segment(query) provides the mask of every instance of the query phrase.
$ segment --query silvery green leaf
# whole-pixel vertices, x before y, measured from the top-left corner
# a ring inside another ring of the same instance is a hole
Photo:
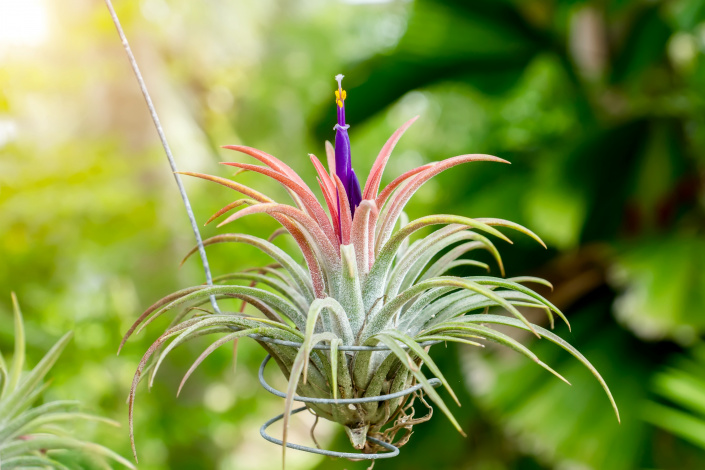
[[[7,396],[0,403],[0,416],[13,416],[24,399],[36,388],[52,367],[71,338],[73,333],[68,332],[61,338],[57,342],[34,368],[22,378],[17,387],[9,392]]]
[[[606,383],[594,366],[575,348],[557,335],[539,326],[535,325],[534,326],[541,336],[556,344],[571,354],[587,367],[596,378],[606,393],[611,403],[618,420],[620,420],[619,413],[616,403]],[[528,329],[522,324],[515,319],[496,315],[474,315],[459,319],[465,322],[480,323],[492,323],[505,325],[523,329]]]

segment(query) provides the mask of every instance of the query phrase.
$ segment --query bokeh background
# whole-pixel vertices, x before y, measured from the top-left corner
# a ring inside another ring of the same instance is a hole
[[[223,144],[248,144],[280,157],[315,185],[308,152],[324,157],[324,140],[333,138],[335,74],[344,72],[355,169],[363,176],[389,134],[414,114],[422,116],[400,141],[384,178],[421,164],[462,153],[489,153],[510,160],[513,165],[471,164],[443,174],[422,188],[407,209],[412,218],[431,212],[508,218],[532,228],[550,245],[547,251],[523,239],[502,248],[509,275],[542,275],[556,285],[549,298],[565,311],[575,328],[557,332],[579,348],[604,374],[623,415],[619,426],[598,384],[574,359],[545,344],[534,344],[539,355],[575,384],[569,388],[519,356],[489,348],[481,353],[452,346],[433,351],[463,401],[455,413],[470,437],[461,438],[442,415],[419,427],[399,458],[378,462],[378,469],[705,469],[705,226],[705,3],[701,0],[515,0],[344,0],[115,0],[181,169],[229,176],[232,172],[217,162],[244,158],[219,148]],[[167,323],[154,325],[115,355],[122,334],[145,307],[174,290],[204,282],[197,259],[177,266],[194,241],[173,178],[102,0],[0,0],[0,349],[10,354],[12,342],[10,291],[17,292],[27,321],[30,363],[35,363],[60,335],[71,329],[76,335],[53,371],[47,398],[79,398],[87,409],[123,422],[122,429],[77,425],[75,432],[130,456],[125,400],[138,359]],[[264,354],[253,342],[242,341],[236,371],[232,366],[232,350],[223,346],[200,367],[177,400],[175,393],[180,377],[204,346],[195,342],[178,349],[168,360],[150,392],[139,390],[135,423],[141,469],[268,469],[280,466],[280,449],[260,439],[259,424],[282,410],[284,402],[260,390],[254,373]],[[270,262],[249,247],[222,246],[209,250],[213,270],[219,274]],[[233,198],[227,189],[188,179],[187,187],[200,223]],[[328,460],[289,451],[288,469],[363,469],[367,464]],[[240,220],[233,229],[267,237],[277,226],[263,215]],[[326,447],[346,449],[345,438],[332,426],[321,425],[317,436]],[[258,175],[242,174],[240,180],[285,201],[285,193]],[[295,425],[295,439],[310,446],[307,421]],[[219,232],[207,226],[205,237]]]

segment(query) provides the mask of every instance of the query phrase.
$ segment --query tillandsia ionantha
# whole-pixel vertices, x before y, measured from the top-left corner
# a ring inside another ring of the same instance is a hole
[[[14,317],[14,354],[8,367],[1,353],[0,356],[0,469],[23,468],[85,469],[90,463],[75,454],[83,454],[97,458],[96,464],[103,468],[107,467],[106,457],[114,460],[129,468],[135,468],[128,460],[104,446],[71,437],[64,425],[83,420],[98,421],[118,426],[118,422],[80,411],[80,402],[69,400],[48,401],[38,406],[34,405],[49,385],[42,382],[57,360],[72,336],[70,332],[61,337],[33,369],[24,372],[25,356],[25,337],[23,319],[16,296],[12,294]]]
[[[550,286],[547,281],[531,277],[455,276],[447,273],[463,265],[488,270],[489,265],[463,256],[478,249],[489,251],[504,276],[502,260],[490,236],[512,243],[496,226],[518,231],[544,244],[537,235],[522,226],[507,220],[432,214],[409,222],[402,210],[412,196],[429,179],[450,168],[469,162],[508,162],[500,158],[482,154],[461,155],[415,168],[394,179],[380,191],[383,171],[398,140],[418,117],[406,121],[384,144],[362,188],[352,166],[342,75],[337,75],[335,147],[326,141],[327,171],[315,155],[310,155],[326,206],[322,205],[304,180],[284,162],[260,150],[240,145],[224,146],[259,160],[264,166],[235,162],[224,164],[268,176],[285,187],[295,204],[283,204],[232,179],[191,172],[181,173],[214,182],[245,195],[219,210],[207,223],[239,207],[219,227],[251,214],[269,214],[282,226],[267,240],[240,233],[220,234],[204,241],[205,245],[242,242],[256,247],[274,259],[274,263],[215,278],[216,285],[191,287],[166,296],[143,313],[126,334],[122,342],[168,311],[181,309],[168,328],[146,352],[135,374],[129,399],[130,429],[134,451],[132,419],[135,391],[152,355],[150,384],[165,356],[179,344],[204,335],[221,335],[198,358],[184,376],[179,391],[196,367],[219,346],[246,336],[254,337],[274,359],[288,380],[284,414],[284,443],[294,395],[334,399],[378,396],[404,390],[416,383],[423,384],[423,391],[461,433],[459,423],[421,370],[423,364],[458,402],[454,393],[424,345],[428,342],[454,342],[479,347],[489,340],[521,353],[563,381],[568,382],[521,343],[492,326],[511,327],[526,331],[559,345],[588,367],[603,387],[619,419],[617,407],[603,379],[586,358],[554,333],[528,321],[519,308],[543,309],[552,328],[555,314],[568,324],[566,317],[551,302],[524,285],[531,282]],[[307,404],[316,415],[343,425],[354,447],[368,453],[380,450],[367,436],[400,446],[407,441],[414,423],[424,421],[409,414],[411,397],[355,405]],[[211,297],[240,299],[262,314],[211,311],[202,307]],[[305,267],[273,242],[273,238],[285,232],[292,236],[305,260]],[[340,351],[342,345],[385,346],[383,351]],[[409,237],[428,226],[441,226],[435,231],[410,243]],[[299,348],[262,341],[262,337],[301,343]],[[505,310],[509,315],[496,314],[494,308]],[[323,342],[329,349],[313,348]]]

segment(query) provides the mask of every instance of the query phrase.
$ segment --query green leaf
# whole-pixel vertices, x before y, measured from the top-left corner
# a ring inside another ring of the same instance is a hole
[[[31,452],[40,451],[47,451],[63,449],[73,449],[85,451],[110,458],[128,468],[133,469],[137,468],[133,464],[118,454],[103,446],[67,437],[61,437],[45,435],[31,435],[29,439],[23,440],[15,440],[0,446],[0,453],[7,459]],[[6,466],[5,461],[2,466]]]
[[[482,285],[490,285],[518,291],[532,297],[543,304],[558,315],[566,324],[570,331],[570,323],[562,312],[555,306],[545,298],[534,291],[516,282],[490,277],[467,277],[467,279]]]
[[[401,330],[411,333],[420,331],[422,328],[431,326],[458,316],[465,313],[498,305],[495,301],[475,292],[460,291],[442,297],[427,307],[414,310],[410,309],[403,315],[399,326]],[[505,299],[512,305],[516,307],[524,307],[548,309],[544,306],[531,297],[519,292],[511,291],[496,291],[497,295]]]
[[[343,344],[348,345],[352,345],[354,341],[353,331],[349,322],[347,312],[337,300],[331,297],[323,299],[317,299],[312,302],[307,315],[307,325],[310,320],[311,316],[317,317],[320,315],[325,321],[323,323],[329,325],[329,329],[337,336],[343,340]]]
[[[40,416],[27,425],[25,429],[20,430],[20,434],[26,434],[29,429],[36,429],[49,428],[46,425],[62,422],[73,422],[80,420],[99,422],[117,427],[121,426],[117,421],[101,416],[88,413],[76,412],[63,412],[61,413],[53,413]]]
[[[365,312],[361,292],[360,281],[354,247],[351,243],[351,245],[340,245],[340,252],[342,261],[341,276],[341,284],[336,296],[344,310],[347,314],[352,332],[358,332],[362,326],[365,318]],[[352,344],[347,339],[345,339],[346,344]]]
[[[339,346],[343,343],[340,338],[336,338],[331,341],[330,348],[330,355],[331,375],[330,377],[333,399],[337,399],[338,393],[338,351]],[[347,367],[347,364],[344,364],[344,367]],[[344,353],[343,356],[344,359]]]
[[[404,304],[419,294],[426,290],[438,287],[453,287],[461,289],[466,289],[481,294],[497,303],[523,322],[527,327],[531,331],[538,336],[533,327],[518,310],[503,298],[491,290],[484,287],[476,283],[462,278],[448,277],[441,277],[420,282],[403,292],[389,302],[377,313],[371,316],[361,336],[363,341],[368,338],[387,328],[390,322],[399,311]]]
[[[409,370],[419,383],[423,384],[423,390],[442,411],[448,418],[453,426],[465,437],[465,434],[457,421],[444,402],[419,369],[412,361],[406,351],[397,344],[395,339],[385,334],[379,334],[373,338],[381,341],[398,357],[404,367]]]
[[[217,340],[208,347],[194,362],[185,374],[180,383],[177,392],[177,397],[178,397],[185,383],[198,366],[214,351],[221,346],[244,336],[251,334],[261,334],[263,329],[253,328],[255,329],[247,329],[231,333]]]
[[[482,325],[470,325],[458,323],[464,319],[442,323],[431,328],[424,334],[418,335],[418,340],[422,341],[426,340],[426,334],[432,337],[437,335],[437,333],[441,333],[447,336],[457,336],[461,338],[469,337],[474,338],[480,336],[512,349],[527,357],[548,371],[567,384],[571,385],[569,381],[549,366],[542,361],[532,352],[526,347],[514,339],[504,334]],[[464,332],[470,332],[470,335]]]
[[[206,318],[183,330],[164,350],[157,359],[152,372],[149,383],[149,388],[153,387],[153,380],[163,361],[172,350],[182,344],[190,338],[193,333],[206,327],[225,324],[222,316],[212,316],[214,317]],[[254,333],[261,332],[262,329],[255,328],[253,329],[247,329],[244,335]],[[242,332],[236,332],[242,336],[243,336]]]
[[[292,366],[287,389],[283,421],[282,446],[282,469],[285,464],[286,447],[288,432],[288,425],[293,403],[293,398],[296,392],[302,373],[304,377],[304,383],[306,383],[307,377],[310,354],[312,347],[319,342],[324,341],[334,341],[337,337],[331,333],[327,333],[313,334],[317,317],[310,314],[306,329],[306,333],[303,344],[300,348]]]
[[[455,268],[462,266],[470,266],[482,268],[489,272],[491,267],[486,263],[468,259],[461,259],[441,263],[437,262],[429,268],[428,272],[424,274],[423,279],[440,276],[450,271]]]
[[[650,423],[705,449],[705,420],[700,417],[692,415],[690,412],[681,410],[661,404],[653,402],[649,402],[645,406],[643,413],[645,420]]]
[[[138,334],[150,323],[164,313],[186,303],[210,297],[212,295],[228,295],[232,296],[243,295],[249,295],[263,302],[278,311],[291,320],[303,331],[305,323],[305,317],[290,303],[284,299],[270,292],[261,289],[244,286],[226,285],[228,286],[204,286],[193,292],[191,292],[171,302],[154,313],[144,322],[140,326],[135,333]]]
[[[50,415],[59,411],[64,411],[70,409],[74,409],[78,407],[79,401],[54,401],[39,406],[25,412],[6,423],[0,429],[0,443],[14,437],[35,419],[44,415]]]
[[[313,288],[310,278],[304,269],[289,255],[284,251],[269,241],[249,235],[243,234],[224,234],[209,238],[203,241],[204,246],[219,243],[245,243],[254,246],[271,257],[284,267],[284,268],[292,277],[295,281],[301,293],[310,301],[314,299]],[[182,263],[198,250],[198,247],[194,247],[185,257]]]
[[[4,358],[1,352],[0,353],[0,402],[7,392],[9,380],[8,375],[7,367]]]
[[[418,339],[420,342],[433,341],[453,342],[479,347],[485,347],[485,344],[479,343],[465,339],[471,335],[460,337],[448,335],[424,335]],[[486,339],[480,335],[474,337],[481,339]]]
[[[186,329],[188,335],[198,334],[197,329],[217,325],[222,325],[240,328],[260,328],[268,325],[272,327],[261,330],[265,335],[272,338],[298,341],[302,334],[286,325],[274,322],[270,320],[243,316],[222,314],[223,315],[211,315],[207,317],[188,320],[168,330],[153,343],[142,358],[134,375],[128,398],[128,412],[131,443],[135,460],[137,460],[137,455],[134,437],[134,404],[137,386],[140,381],[146,365],[151,356],[171,337]]]
[[[705,362],[705,346],[702,342],[691,348],[688,355],[679,354],[673,362],[664,370],[656,374],[653,380],[652,389],[664,403],[648,402],[642,413],[645,420],[657,427],[668,431],[700,447],[705,449],[705,377],[703,373]]]
[[[491,226],[500,226],[510,228],[520,232],[528,236],[538,242],[542,247],[547,248],[546,245],[540,237],[533,232],[527,228],[517,223],[510,221],[502,219],[494,218],[479,218],[475,219]]]
[[[390,274],[386,294],[393,292],[394,296],[401,290],[405,289],[415,280],[422,271],[428,262],[444,248],[452,244],[458,232],[467,230],[467,226],[456,224],[452,224],[441,228],[433,232],[429,235],[421,239],[416,241],[402,254],[398,252],[396,256],[397,262]]]
[[[7,397],[0,401],[0,416],[14,416],[23,400],[37,386],[50,370],[73,335],[70,331],[61,338],[57,342],[34,368],[28,373],[14,390],[11,390]]]
[[[367,312],[378,299],[382,297],[387,283],[389,269],[403,241],[415,232],[427,226],[457,224],[484,231],[494,235],[510,243],[512,242],[499,231],[483,223],[471,218],[449,215],[435,215],[419,218],[408,224],[392,235],[378,252],[377,257],[367,277],[363,288],[365,303],[364,307]]]
[[[18,468],[22,469],[38,467],[44,468],[47,467],[62,470],[72,470],[66,466],[58,462],[47,457],[37,456],[31,455],[33,456],[20,456],[2,460],[2,469],[11,469]]]
[[[596,378],[602,387],[609,399],[618,421],[620,421],[619,411],[615,401],[605,381],[595,368],[578,350],[561,338],[553,333],[535,324],[534,327],[539,333],[543,337],[556,344],[571,354],[587,367]],[[516,327],[522,329],[528,329],[526,326],[514,319],[506,317],[494,315],[470,315],[472,316],[463,317],[462,321],[466,322],[481,323],[493,323]]]
[[[213,279],[214,284],[227,280],[249,280],[254,282],[252,283],[261,283],[270,287],[291,301],[293,305],[297,307],[302,311],[306,311],[308,308],[308,302],[304,296],[296,289],[292,289],[290,285],[273,278],[261,274],[240,272],[242,273],[234,273],[218,277]],[[253,284],[251,287],[255,287]]]
[[[495,258],[503,274],[504,270],[499,252],[489,239],[477,233],[467,230],[466,226],[452,224],[440,229],[423,239],[409,250],[408,254],[403,257],[394,268],[389,278],[389,285],[386,290],[387,295],[396,295],[399,291],[408,288],[414,283],[428,263],[443,249],[455,243],[469,239],[481,243]],[[421,280],[434,277],[443,273],[433,274],[434,270],[442,271],[443,265],[453,261],[457,257],[463,254],[462,250],[455,249],[445,255],[427,270]],[[483,267],[487,265],[482,263]]]
[[[455,393],[452,389],[443,375],[441,371],[432,359],[416,341],[410,337],[394,330],[388,330],[381,333],[402,343],[409,347],[409,350],[422,360],[431,371],[441,382],[448,391],[455,402],[460,406],[460,403]]]
[[[23,371],[25,358],[25,335],[22,315],[17,298],[14,292],[11,294],[13,307],[15,336],[14,339],[14,354],[9,373],[9,379],[8,386],[10,390],[14,390],[19,382],[22,371]]]

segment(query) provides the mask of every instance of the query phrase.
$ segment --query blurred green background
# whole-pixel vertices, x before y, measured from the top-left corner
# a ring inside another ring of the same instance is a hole
[[[519,238],[514,246],[501,246],[509,273],[545,276],[557,287],[549,298],[566,312],[574,328],[557,332],[580,349],[605,376],[623,415],[619,426],[597,383],[577,362],[545,344],[534,344],[538,354],[574,383],[571,389],[520,357],[490,348],[482,353],[453,347],[433,351],[463,401],[456,414],[470,437],[461,438],[442,415],[419,427],[399,458],[378,462],[378,469],[705,469],[705,218],[705,3],[701,0],[528,1],[210,0],[116,0],[116,6],[154,99],[180,168],[227,176],[233,173],[217,162],[243,158],[218,146],[244,143],[281,157],[314,186],[316,178],[306,153],[324,157],[324,139],[332,139],[334,74],[345,73],[354,167],[363,176],[389,134],[415,113],[422,116],[399,143],[385,175],[386,181],[419,164],[465,153],[489,153],[510,160],[513,165],[464,164],[426,184],[407,208],[412,219],[430,212],[507,218],[528,226],[548,242],[548,251]],[[177,263],[193,244],[193,236],[159,142],[102,0],[0,0],[0,349],[9,353],[12,346],[10,291],[18,293],[27,324],[30,364],[34,364],[61,334],[72,329],[76,335],[52,373],[48,398],[79,398],[89,410],[121,421],[122,429],[83,425],[75,432],[130,455],[125,400],[138,359],[167,323],[154,325],[115,355],[121,336],[142,310],[171,291],[203,282],[203,274],[195,257],[180,270]],[[283,401],[260,390],[255,371],[264,354],[253,342],[242,341],[236,372],[232,367],[232,350],[221,348],[201,366],[177,400],[175,394],[181,376],[204,347],[196,341],[177,350],[164,366],[150,394],[142,387],[137,395],[135,428],[141,469],[268,469],[280,466],[280,449],[259,438],[259,424],[283,410]],[[270,262],[250,247],[222,246],[208,250],[215,274]],[[200,223],[233,198],[227,190],[202,181],[185,181]],[[367,464],[328,460],[289,451],[288,469],[363,469]],[[262,215],[241,220],[231,229],[266,237],[277,225]],[[283,201],[286,193],[262,177],[243,173],[240,180]],[[332,426],[320,425],[318,439],[328,447],[347,449],[344,437]],[[310,446],[307,421],[297,423],[292,438]],[[208,226],[205,237],[219,232]]]

